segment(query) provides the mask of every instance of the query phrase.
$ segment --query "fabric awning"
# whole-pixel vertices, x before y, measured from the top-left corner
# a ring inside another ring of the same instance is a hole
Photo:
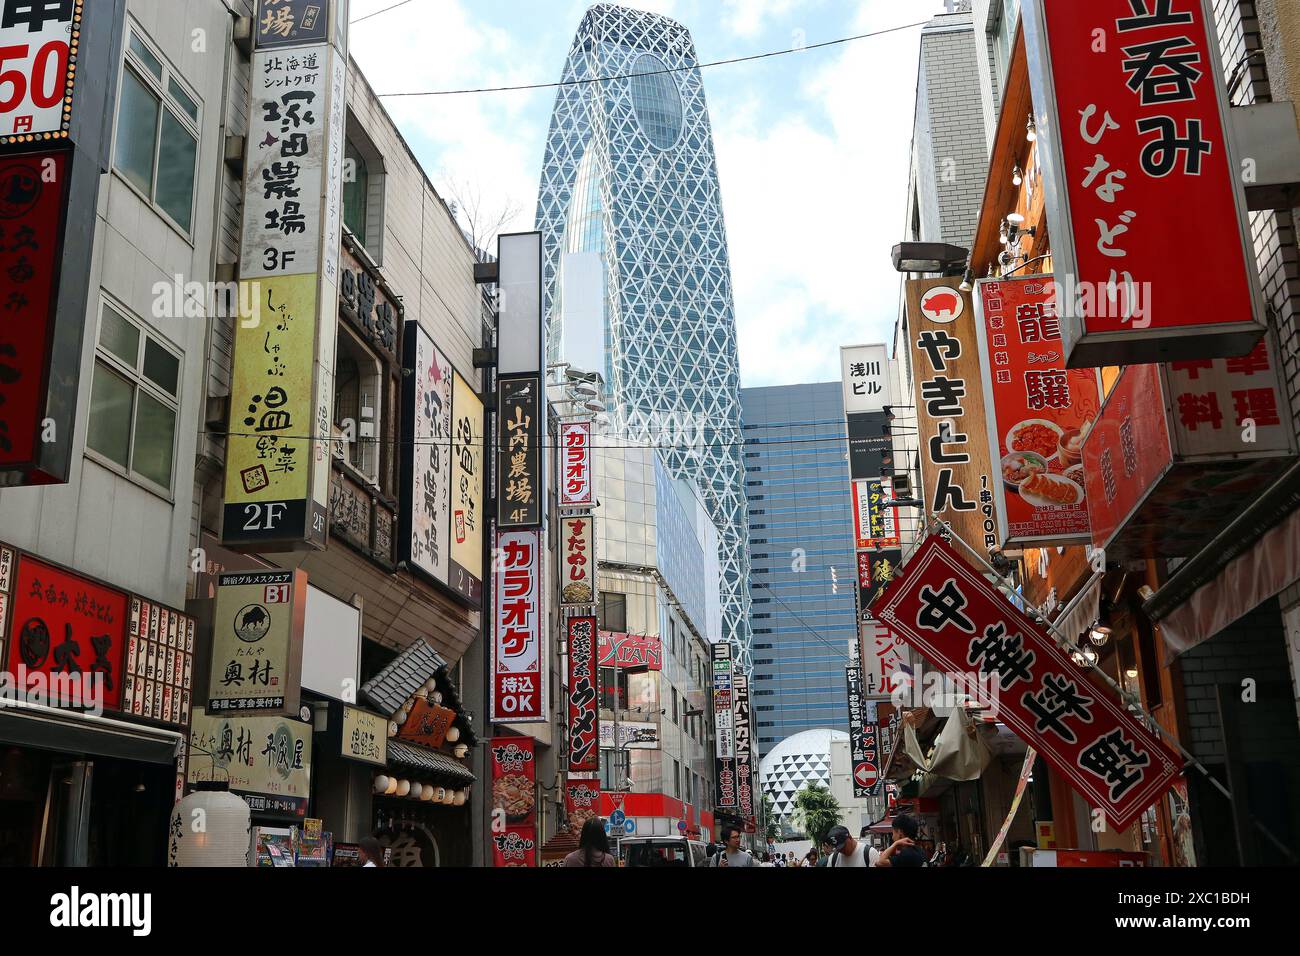
[[[173,764],[184,741],[182,734],[176,731],[45,706],[24,701],[6,701],[0,709],[0,742],[72,754],[108,757],[158,764]]]
[[[461,787],[475,783],[476,777],[472,772],[454,759],[438,751],[422,746],[390,739],[387,747],[388,763],[421,774],[428,775],[438,783],[449,783],[454,787]]]
[[[1161,633],[1174,652],[1181,654],[1211,637],[1278,593],[1300,578],[1300,511],[1296,511],[1261,537],[1255,547],[1246,550],[1232,560],[1210,581],[1198,589],[1158,620]],[[1147,606],[1157,602],[1165,592],[1163,587]],[[1172,578],[1166,587],[1176,583]]]

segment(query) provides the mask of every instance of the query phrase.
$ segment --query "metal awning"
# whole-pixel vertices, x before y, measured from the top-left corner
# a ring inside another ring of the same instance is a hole
[[[390,739],[387,748],[388,764],[403,767],[418,773],[432,775],[436,780],[449,782],[455,787],[462,787],[475,783],[476,777],[472,772],[451,757],[430,748]]]
[[[0,710],[0,742],[72,754],[118,758],[149,763],[173,765],[184,744],[184,735],[176,731],[22,701],[5,701]]]

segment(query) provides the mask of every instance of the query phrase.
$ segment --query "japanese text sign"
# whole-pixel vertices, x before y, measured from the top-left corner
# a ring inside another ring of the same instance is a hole
[[[345,247],[341,262],[339,300],[340,312],[363,337],[382,357],[390,361],[395,360],[398,334],[402,321],[398,303],[367,266]]]
[[[861,644],[860,670],[863,696],[868,699],[890,696],[900,687],[909,667],[909,659],[905,641],[869,616],[859,629]]]
[[[483,514],[484,474],[484,405],[471,385],[457,373],[453,373],[452,482],[451,548],[450,555],[451,583],[454,590],[476,607],[482,602],[483,542],[486,523]]]
[[[229,782],[231,792],[244,798],[254,812],[266,812],[305,818],[310,796],[310,775],[313,733],[311,724],[285,717],[265,716],[208,715],[202,707],[195,707],[187,750],[187,781],[191,784],[210,781]]]
[[[874,610],[882,621],[937,667],[951,674],[997,675],[999,716],[1020,738],[1037,749],[1092,807],[1104,810],[1107,826],[1120,831],[1128,826],[1178,778],[1182,762],[1176,753],[1112,699],[1110,692],[1084,676],[1084,672],[1063,653],[1053,639],[1002,596],[940,537],[928,536]]]
[[[906,285],[908,329],[912,352],[923,492],[926,511],[946,523],[980,555],[999,545],[994,483],[999,477],[988,443],[975,311],[968,297],[952,279],[910,280]]]
[[[451,533],[453,380],[451,364],[417,322],[406,325],[404,356],[409,372],[403,379],[405,424],[402,470],[403,497],[408,506],[399,513],[399,546],[408,563],[425,575],[444,585],[449,583]]]
[[[339,0],[260,0],[255,30],[257,49],[297,46],[324,42],[328,36],[329,22],[329,4]]]
[[[898,515],[898,508],[886,507],[885,502],[894,500],[893,479],[889,477],[853,480],[855,536],[857,549],[862,550],[877,548],[896,548],[900,545]]]
[[[1064,349],[1069,367],[1136,364],[1186,357],[1240,355],[1256,344],[1265,327],[1248,223],[1228,117],[1228,103],[1213,12],[1204,0],[1034,0],[1023,5],[1023,19],[1044,172],[1045,197],[1060,298]],[[1178,262],[1215,263],[1191,277],[1169,259],[1170,236],[1177,236]]]
[[[876,593],[893,579],[902,561],[902,549],[860,550],[856,552],[857,569],[859,621],[863,619],[862,615],[872,602]]]
[[[755,817],[752,764],[753,751],[752,740],[751,711],[747,675],[743,672],[733,673],[732,683],[733,699],[735,760],[734,764],[737,802],[737,809],[742,818],[749,819]]]
[[[542,673],[544,624],[541,581],[541,544],[539,531],[503,531],[497,533],[495,554],[493,642],[490,719],[495,722],[543,721],[547,719],[544,703],[545,681]]]
[[[712,648],[714,719],[716,738],[715,760],[716,806],[722,809],[735,809],[738,805],[737,800],[733,703],[733,673],[731,647],[728,643],[715,643]]]
[[[25,693],[44,696],[48,703],[92,707],[98,703],[107,710],[123,710],[124,665],[127,643],[128,599],[126,594],[23,555],[18,557],[8,630],[8,671],[20,674],[19,687]]]
[[[349,759],[382,767],[387,764],[388,721],[382,716],[343,704],[341,724],[341,755]]]
[[[888,347],[884,345],[842,346],[841,354],[843,398],[846,415],[876,412],[893,403]]]
[[[568,668],[567,680],[568,692],[568,771],[573,772],[593,772],[599,769],[598,691],[595,662],[596,648],[596,617],[584,616],[567,619]]]
[[[535,834],[536,778],[534,740],[528,737],[497,737],[491,739],[488,747],[492,789],[492,837],[495,866],[535,866]]]
[[[560,602],[562,607],[589,607],[595,604],[596,562],[594,543],[594,518],[589,514],[580,516],[568,517],[561,519],[561,559]]]
[[[72,153],[68,151],[30,153],[0,157],[0,469],[21,469],[35,463],[45,415],[59,270],[63,248],[65,195],[72,176]]]
[[[599,816],[601,791],[599,781],[593,780],[571,779],[566,782],[564,787],[565,809],[569,830],[576,836],[580,835],[584,824],[589,820]]]
[[[1099,412],[1102,399],[1100,375],[1095,369],[1067,369],[1052,276],[1036,276],[1013,279],[981,280],[976,289],[977,326],[982,357],[989,447],[997,460],[1000,474],[994,484],[1001,546],[1049,543],[1086,543],[1089,533],[1088,508],[1082,461],[1082,445]]]
[[[194,619],[153,602],[131,596],[122,704],[123,712],[169,723],[184,725],[189,723],[192,703],[193,663],[195,636]]]
[[[0,10],[0,62],[6,94],[0,105],[0,144],[66,137],[71,123],[77,60],[81,43],[84,0],[3,0]],[[102,22],[95,27],[107,31],[112,26]]]
[[[583,421],[564,424],[560,430],[560,445],[559,466],[561,470],[558,498],[560,507],[588,507],[594,505],[594,488],[592,468],[592,422]]]
[[[300,570],[223,573],[219,578],[213,618],[212,657],[206,712],[214,716],[227,712],[272,712],[297,716],[299,703],[301,665],[306,607],[307,574]]]
[[[868,724],[865,719],[866,703],[863,694],[860,657],[857,642],[853,640],[850,644],[850,661],[846,668],[847,695],[849,720],[849,734],[854,798],[868,797],[873,793],[879,778],[879,758],[874,724]]]
[[[540,375],[523,375],[498,378],[497,391],[498,412],[497,523],[500,528],[531,528],[540,526],[542,517],[542,463],[541,443],[544,437],[543,400]]]
[[[399,728],[397,736],[403,740],[408,740],[429,747],[436,748],[442,745],[456,717],[455,711],[422,697],[417,696],[409,711],[406,722]]]

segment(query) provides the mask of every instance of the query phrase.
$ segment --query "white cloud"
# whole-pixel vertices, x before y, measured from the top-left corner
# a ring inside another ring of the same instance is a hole
[[[746,39],[755,38],[761,34],[771,20],[784,16],[797,8],[803,10],[818,5],[807,0],[723,0],[727,11],[723,18],[724,27],[736,36]]]
[[[773,120],[758,100],[739,108],[714,108],[715,132],[734,279],[743,384],[747,386],[837,379],[839,345],[891,340],[900,284],[889,261],[889,250],[903,234],[918,32],[912,31],[849,43],[820,68],[809,64],[826,53],[813,52],[782,60],[780,69],[799,71],[804,107]],[[865,3],[853,30],[862,33],[898,21],[883,2]]]

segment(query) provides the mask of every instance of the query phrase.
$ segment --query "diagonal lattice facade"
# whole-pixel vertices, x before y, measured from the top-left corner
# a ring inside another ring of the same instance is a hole
[[[746,671],[751,669],[748,529],[740,423],[738,358],[730,267],[710,122],[693,42],[686,28],[665,17],[608,4],[596,4],[584,15],[566,63],[554,110],[540,180],[537,227],[543,233],[545,297],[551,362],[561,360],[560,269],[564,252],[598,252],[605,266],[605,376],[617,418],[661,446],[672,474],[695,479],[720,533],[723,636]],[[597,77],[624,77],[600,82],[579,82]]]

